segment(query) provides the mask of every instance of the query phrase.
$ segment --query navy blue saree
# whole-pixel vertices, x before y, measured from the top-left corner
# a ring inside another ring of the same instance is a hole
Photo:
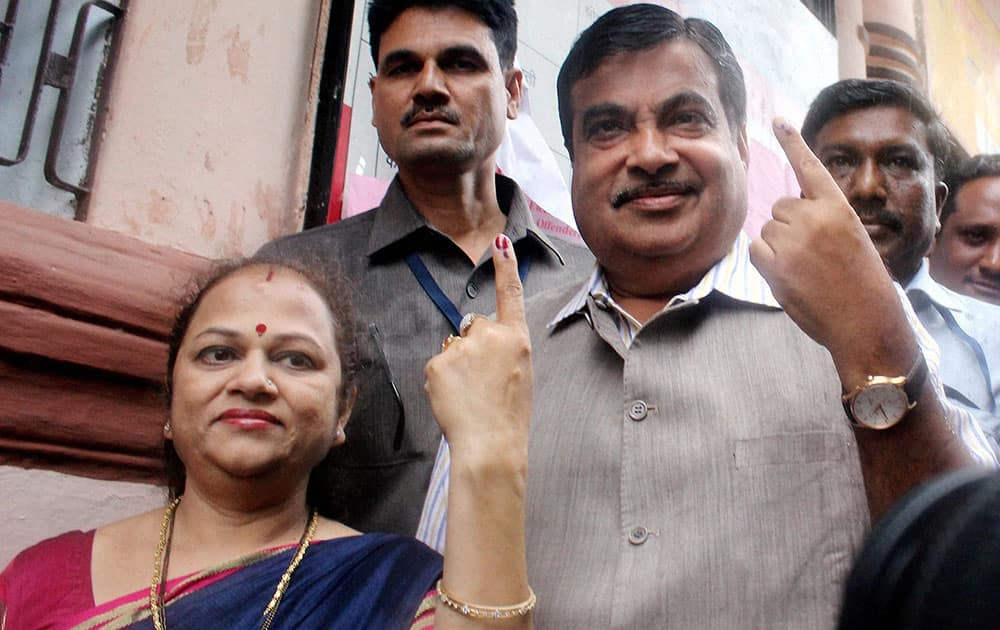
[[[273,619],[272,629],[384,629],[409,628],[418,608],[441,574],[442,560],[438,554],[414,539],[387,534],[367,534],[312,543],[294,574]],[[164,605],[167,627],[173,629],[259,628],[263,620],[262,614],[296,549],[292,546],[253,554],[227,566],[219,567],[172,580],[165,586]],[[70,625],[74,628],[153,630],[148,603],[148,589],[124,597],[87,612]]]

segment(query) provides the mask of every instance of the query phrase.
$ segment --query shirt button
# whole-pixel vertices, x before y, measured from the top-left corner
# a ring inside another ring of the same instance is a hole
[[[637,422],[645,419],[648,414],[648,406],[643,400],[636,400],[631,403],[628,410],[628,415],[630,419]]]
[[[469,281],[466,287],[466,293],[470,299],[475,299],[479,292],[479,286],[472,281]]]
[[[649,533],[646,527],[640,526],[636,526],[629,531],[628,538],[629,543],[633,545],[642,545],[648,539]]]

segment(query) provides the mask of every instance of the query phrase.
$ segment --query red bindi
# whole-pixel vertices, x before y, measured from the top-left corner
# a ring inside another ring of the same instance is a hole
[[[274,273],[274,272],[273,268],[269,268],[268,273],[266,277],[266,281],[271,281],[273,277]]]
[[[266,324],[262,323],[259,323],[256,327],[255,329],[259,337],[260,336],[261,336],[266,332],[267,328]]]

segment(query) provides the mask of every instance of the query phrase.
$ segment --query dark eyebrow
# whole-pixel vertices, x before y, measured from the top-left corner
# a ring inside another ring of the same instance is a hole
[[[907,141],[896,143],[885,147],[880,151],[880,155],[892,155],[901,152],[905,152],[922,159],[925,152],[915,141]]]
[[[388,65],[411,60],[417,57],[417,55],[414,51],[407,49],[398,49],[387,54],[381,61],[378,67],[380,69]]]
[[[470,58],[483,65],[488,65],[488,61],[477,48],[469,45],[454,45],[446,48],[438,52],[436,56],[438,59],[459,58]],[[420,56],[414,51],[409,49],[399,49],[388,52],[379,65],[379,68],[398,63],[419,59]]]
[[[693,106],[703,111],[710,119],[714,125],[717,119],[716,113],[710,102],[699,93],[691,91],[686,91],[674,95],[661,102],[657,109],[658,116],[661,117],[683,107]],[[595,120],[611,117],[624,117],[628,114],[626,108],[620,105],[612,103],[602,103],[589,107],[581,113],[581,124],[584,129]]]
[[[967,230],[973,230],[986,231],[992,234],[998,231],[997,226],[990,222],[977,219],[978,220],[969,221],[965,223],[962,223],[961,228]],[[962,220],[956,213],[950,216],[952,216],[957,218],[960,224]]]
[[[858,153],[858,149],[850,144],[837,143],[818,147],[816,152],[818,156],[820,153],[825,154],[829,152],[837,152],[854,155]]]
[[[608,118],[622,118],[626,116],[626,110],[623,106],[611,103],[604,103],[592,106],[583,111],[581,115],[581,127],[585,129],[596,120]]]
[[[210,335],[218,335],[228,339],[234,339],[240,337],[239,333],[231,329],[219,327],[211,327],[202,331],[193,338],[197,339],[203,336]]]
[[[668,98],[661,103],[658,109],[658,114],[661,116],[685,107],[696,107],[701,110],[711,119],[710,122],[714,125],[717,121],[717,115],[712,105],[705,97],[698,93],[693,91],[683,91]]]
[[[211,335],[217,335],[229,340],[237,340],[244,336],[237,331],[227,328],[215,326],[207,328],[196,335],[193,339],[198,339],[204,336]],[[321,347],[313,337],[305,334],[292,332],[272,335],[280,343],[296,340],[304,342],[317,348]],[[264,333],[269,335],[272,333]]]
[[[484,65],[488,65],[488,61],[477,48],[467,45],[457,45],[446,48],[437,55],[438,58],[445,58],[462,57],[471,58]]]
[[[886,147],[878,154],[879,159],[887,159],[902,158],[911,161],[913,167],[917,172],[930,167],[933,171],[934,158],[930,155],[929,151],[923,149],[916,141],[908,140],[908,141]]]

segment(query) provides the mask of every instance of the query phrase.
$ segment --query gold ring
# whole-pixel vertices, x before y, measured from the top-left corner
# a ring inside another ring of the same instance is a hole
[[[453,334],[451,334],[443,340],[441,344],[441,353],[448,349],[449,346],[455,341],[459,339],[459,337]]]

